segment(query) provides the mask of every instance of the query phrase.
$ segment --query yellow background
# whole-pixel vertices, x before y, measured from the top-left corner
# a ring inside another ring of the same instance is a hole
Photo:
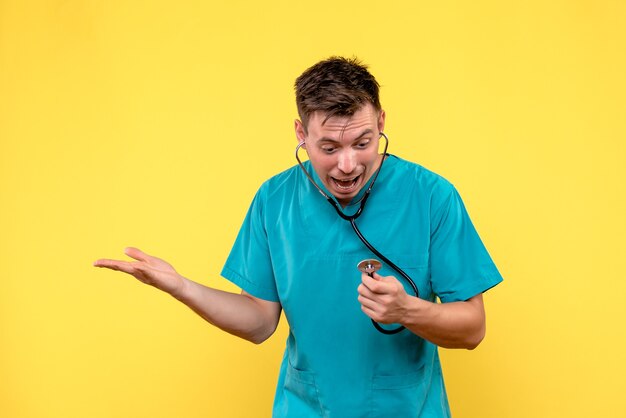
[[[227,2],[181,1],[0,1],[0,417],[268,417],[287,328],[284,320],[273,339],[258,347],[218,331],[171,298],[124,275],[90,267],[99,257],[122,257],[123,247],[131,244],[168,260],[184,275],[208,285],[237,290],[218,276],[254,192],[263,180],[293,164],[295,108],[291,83],[306,67],[333,54],[360,56],[381,83],[391,152],[420,163],[448,178],[457,186],[484,241],[506,280],[487,294],[488,334],[476,351],[441,350],[454,417],[626,417],[625,255],[626,171],[626,7],[624,1],[402,1]]]

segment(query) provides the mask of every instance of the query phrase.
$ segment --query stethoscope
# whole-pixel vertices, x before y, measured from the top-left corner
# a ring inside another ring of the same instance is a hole
[[[300,142],[295,149],[295,156],[298,163],[308,179],[322,195],[334,208],[339,216],[345,220],[349,221],[353,229],[358,237],[368,249],[388,265],[399,273],[410,285],[416,297],[419,295],[418,288],[408,274],[407,274],[370,244],[357,227],[355,221],[361,214],[369,197],[373,186],[379,174],[387,154],[387,150],[389,143],[388,137],[382,131],[379,136],[384,137],[386,142],[380,163],[372,178],[368,187],[359,201],[359,207],[355,213],[351,215],[346,215],[341,209],[336,201],[322,190],[309,173],[299,158],[298,152],[301,147],[305,145],[304,141]],[[378,261],[369,259],[361,261],[356,268],[372,277],[374,272],[379,270],[383,265]],[[372,320],[374,327],[383,334],[395,334],[406,328],[403,325],[393,329],[386,329],[380,326],[376,321]]]

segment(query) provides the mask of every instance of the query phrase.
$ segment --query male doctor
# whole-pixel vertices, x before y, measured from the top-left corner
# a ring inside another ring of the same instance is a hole
[[[437,347],[474,349],[485,336],[485,313],[481,294],[503,280],[474,228],[457,191],[448,181],[419,165],[379,151],[379,141],[384,140],[385,114],[379,100],[379,84],[359,60],[333,57],[311,66],[295,81],[296,101],[300,119],[295,121],[295,135],[309,159],[269,179],[257,191],[221,275],[243,289],[239,295],[204,286],[179,275],[169,263],[131,247],[124,252],[135,261],[100,259],[93,265],[121,271],[174,296],[212,324],[225,331],[255,343],[262,343],[275,332],[282,309],[290,326],[279,377],[273,410],[273,417],[450,417],[449,409]],[[386,265],[372,277],[356,269],[358,261],[375,257],[354,233],[350,223],[340,217],[312,181],[348,215],[356,213],[366,190],[373,179],[377,180],[356,223],[369,242],[412,278],[420,292],[417,298],[395,270]],[[407,329],[392,335],[385,335],[372,326],[371,320],[384,324],[400,324]]]

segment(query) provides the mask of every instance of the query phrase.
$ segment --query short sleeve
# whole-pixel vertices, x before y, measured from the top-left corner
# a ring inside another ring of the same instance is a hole
[[[265,300],[279,302],[277,293],[263,214],[264,202],[263,186],[257,193],[251,204],[228,258],[222,270],[221,275],[251,295]]]
[[[438,198],[433,200],[438,204],[431,213],[431,237],[430,258],[431,280],[434,291],[443,303],[466,300],[491,288],[503,280],[474,227],[459,194],[449,182]]]

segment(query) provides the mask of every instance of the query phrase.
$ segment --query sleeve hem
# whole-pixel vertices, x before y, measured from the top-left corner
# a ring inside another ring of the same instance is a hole
[[[494,287],[503,281],[503,277],[498,274],[492,275],[482,277],[479,284],[474,286],[461,289],[453,293],[448,294],[444,296],[439,296],[442,303],[446,303],[460,301],[465,301],[477,295],[485,292]]]
[[[225,265],[221,273],[221,276],[239,287],[246,292],[255,297],[265,300],[275,302],[280,302],[279,298],[275,290],[258,286],[242,276],[238,273]]]

